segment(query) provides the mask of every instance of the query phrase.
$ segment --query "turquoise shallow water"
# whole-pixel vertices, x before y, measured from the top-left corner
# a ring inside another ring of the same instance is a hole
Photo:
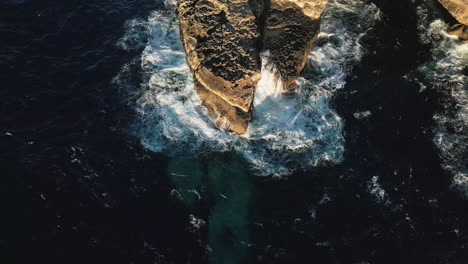
[[[234,155],[227,154],[213,157],[208,163],[202,159],[186,158],[178,158],[171,161],[167,173],[175,186],[173,193],[178,199],[190,209],[194,210],[202,204],[208,203],[210,207],[210,215],[199,227],[197,220],[193,224],[195,229],[204,228],[205,223],[209,223],[207,230],[208,234],[209,251],[213,253],[210,259],[214,263],[241,263],[246,261],[247,252],[250,245],[249,226],[252,194],[254,186],[245,163],[240,160]]]

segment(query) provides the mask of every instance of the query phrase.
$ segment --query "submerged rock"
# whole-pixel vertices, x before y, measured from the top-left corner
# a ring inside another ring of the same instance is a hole
[[[306,1],[302,0],[178,0],[178,7],[181,38],[189,67],[193,73],[195,88],[216,126],[240,134],[245,133],[252,116],[252,105],[255,89],[261,77],[260,53],[264,50],[269,50],[271,55],[271,61],[276,67],[278,78],[282,79],[285,90],[291,90],[294,86],[296,80],[306,64],[309,51],[319,32],[319,19],[327,0]]]
[[[467,25],[459,24],[454,24],[448,28],[448,32],[449,34],[457,36],[465,42],[468,42],[468,27]]]

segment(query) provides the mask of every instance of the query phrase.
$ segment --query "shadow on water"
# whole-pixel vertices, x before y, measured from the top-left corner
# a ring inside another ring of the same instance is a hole
[[[245,263],[250,242],[248,226],[250,213],[250,205],[253,188],[252,177],[249,173],[244,162],[234,155],[228,154],[223,154],[205,158],[181,157],[171,160],[167,173],[177,189],[173,191],[187,208],[194,211],[205,208],[206,212],[202,213],[209,217],[200,223],[207,222],[207,230],[201,230],[208,233],[208,247],[211,263],[224,263],[228,264]],[[191,224],[199,229],[199,223],[194,218]]]

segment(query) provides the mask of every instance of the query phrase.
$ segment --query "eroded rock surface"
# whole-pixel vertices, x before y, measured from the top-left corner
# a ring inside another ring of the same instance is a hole
[[[451,15],[461,23],[467,26],[468,22],[468,0],[438,0],[451,14]]]
[[[262,9],[255,1],[243,0],[179,0],[178,6],[181,37],[187,58],[187,62],[194,76],[196,89],[203,103],[208,109],[212,118],[216,119],[219,128],[222,124],[227,129],[239,133],[244,133],[251,117],[250,113],[255,87],[260,77],[259,52],[257,48],[260,38],[260,33],[257,24],[257,9]]]
[[[218,127],[241,134],[245,132],[252,117],[252,105],[255,88],[261,77],[260,53],[265,50],[270,50],[272,63],[276,66],[279,76],[283,81],[286,90],[293,88],[296,80],[306,64],[309,51],[319,31],[319,19],[327,0],[188,0],[178,0],[178,8],[181,37],[189,66],[193,74],[195,88],[203,103]]]
[[[307,1],[305,0],[272,0],[267,12],[265,22],[263,39],[264,49],[270,51],[272,61],[276,66],[286,90],[292,90],[300,73],[304,69],[312,45],[315,41],[319,32],[320,26],[320,16],[328,0]]]
[[[468,41],[468,0],[438,0],[459,23],[460,24],[451,25],[448,30],[450,34],[456,35],[465,41]]]

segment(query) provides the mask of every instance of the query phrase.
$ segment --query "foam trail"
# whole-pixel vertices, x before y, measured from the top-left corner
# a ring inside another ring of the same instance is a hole
[[[281,80],[274,79],[274,65],[268,65],[268,53],[263,54],[262,78],[256,90],[254,105],[253,119],[246,134],[241,136],[216,129],[213,125],[193,88],[192,76],[186,64],[180,40],[174,1],[166,1],[166,9],[152,13],[147,20],[135,19],[127,22],[127,33],[118,44],[124,49],[130,49],[143,43],[144,50],[140,58],[139,71],[143,70],[145,80],[143,84],[133,83],[127,75],[132,65],[125,66],[115,80],[122,89],[138,93],[135,108],[139,115],[132,129],[134,133],[148,149],[171,156],[190,153],[197,155],[216,152],[235,151],[249,162],[252,170],[258,175],[287,175],[296,169],[342,162],[344,149],[343,122],[330,106],[330,101],[334,93],[345,85],[345,79],[352,66],[359,61],[364,51],[359,43],[360,40],[380,17],[380,11],[373,5],[357,0],[331,0],[323,16],[322,32],[319,36],[320,47],[315,47],[309,57],[309,67],[305,69],[304,77],[299,79],[295,96],[283,96],[281,92]]]
[[[441,108],[433,117],[437,124],[434,130],[434,137],[433,142],[439,149],[444,168],[453,173],[453,187],[468,198],[468,86],[468,78],[466,74],[466,68],[468,64],[468,43],[464,44],[454,36],[448,34],[446,26],[442,20],[431,18],[430,13],[424,6],[418,8],[420,38],[422,42],[432,47],[432,60],[429,62],[419,67],[418,72],[421,76],[419,81],[423,90],[428,87],[436,92],[438,101]]]

